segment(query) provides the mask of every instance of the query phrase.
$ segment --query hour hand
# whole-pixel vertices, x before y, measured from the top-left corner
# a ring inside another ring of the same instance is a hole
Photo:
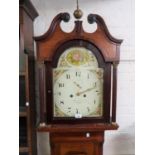
[[[78,83],[74,81],[73,83],[79,88],[81,89],[82,88]]]

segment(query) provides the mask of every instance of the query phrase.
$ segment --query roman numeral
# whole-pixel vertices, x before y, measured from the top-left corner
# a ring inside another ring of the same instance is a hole
[[[87,107],[88,113],[90,111],[89,107]]]
[[[70,113],[71,111],[71,107],[68,107],[68,110],[70,110],[66,113]]]
[[[96,90],[97,95],[99,95],[101,92],[98,90]]]
[[[64,87],[64,83],[59,83],[59,87]]]
[[[70,74],[66,74],[66,78],[69,79],[70,79]]]
[[[80,77],[81,76],[81,72],[76,72],[76,77]]]
[[[60,104],[64,104],[64,101],[60,101]]]
[[[94,87],[98,86],[97,85],[96,81],[95,83],[94,81]]]

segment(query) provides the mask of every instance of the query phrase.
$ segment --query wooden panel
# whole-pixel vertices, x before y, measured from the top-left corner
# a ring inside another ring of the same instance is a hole
[[[27,127],[27,118],[25,117],[20,117],[19,120],[19,146],[22,147],[27,147],[28,146],[28,142],[27,135],[28,134]]]
[[[22,105],[22,109],[21,107],[19,115],[20,119],[26,119],[25,123],[26,135],[26,146],[25,148],[21,147],[19,151],[24,153],[22,154],[25,155],[24,152],[27,152],[27,155],[36,155],[37,154],[36,145],[36,138],[35,121],[36,117],[35,108],[35,79],[34,64],[33,35],[33,22],[34,18],[38,15],[35,9],[32,4],[29,0],[19,0],[19,51],[19,63],[20,79],[24,77],[24,79],[25,80],[20,80],[22,83],[19,85],[23,85],[22,86],[20,89],[20,105]],[[19,127],[21,130],[22,125],[20,122]],[[25,49],[27,49],[27,54],[25,54]],[[27,107],[25,106],[27,103]],[[24,81],[24,85],[23,82],[23,81]]]
[[[112,100],[112,122],[116,122],[116,111],[117,97],[117,64],[113,64],[113,86],[112,93],[113,91]]]
[[[26,13],[27,12],[23,12],[24,23],[23,24],[24,41],[24,49],[28,49],[29,53],[29,55],[34,56],[34,49],[33,34],[33,22]]]
[[[51,139],[51,142],[55,143],[56,142],[58,143],[63,142],[63,143],[67,142],[71,143],[69,142],[102,142],[104,140],[103,133],[101,132],[88,132],[86,129],[84,132],[80,132],[80,129],[79,131],[72,133],[69,132],[63,133],[64,132],[60,133],[54,133],[50,135]],[[87,134],[89,134],[89,137],[87,137]]]
[[[59,149],[60,155],[94,155],[94,147],[93,143],[88,143],[82,142],[80,143],[61,143],[60,146],[60,151]]]
[[[86,133],[76,132],[78,133],[70,134],[72,133],[58,134],[50,134],[51,149],[52,153],[51,155],[102,155],[102,145],[104,141],[104,134],[102,133],[90,133],[90,137],[86,137]]]
[[[39,126],[37,129],[37,131],[42,132],[58,133],[65,133],[67,132],[74,133],[79,131],[84,132],[101,132],[105,130],[117,130],[119,126],[117,125],[119,124],[113,123],[109,124],[105,123],[104,125],[104,123],[100,123],[92,124],[84,123],[86,124],[74,124],[70,125],[66,124],[62,124],[56,125],[57,124],[50,125],[46,125],[43,127]]]
[[[104,113],[105,121],[106,123],[110,123],[110,109],[111,95],[111,63],[107,63],[104,71],[104,87],[103,85],[104,89],[104,103],[105,101],[104,106]]]
[[[30,17],[32,21],[33,20],[38,16],[38,14],[36,10],[30,0],[19,0],[19,5],[20,9],[24,10],[29,16],[29,19]]]
[[[51,64],[50,62],[45,62],[45,67],[46,65],[45,69],[45,73],[46,77],[45,82],[46,80],[46,91],[45,89],[46,93],[46,107],[47,121],[46,119],[47,123],[50,123],[52,118],[51,116],[53,113],[53,108],[52,110],[53,106],[52,108],[53,96],[52,81],[53,81]]]
[[[32,155],[35,154],[36,154],[37,150],[36,143],[37,143],[36,138],[36,129],[35,131],[36,125],[36,113],[35,96],[35,69],[34,58],[29,56],[28,59],[27,70],[28,68],[27,73],[27,84],[28,88],[27,86],[28,92],[27,97],[29,104],[28,111],[29,109],[28,114],[29,112],[28,119],[28,127],[29,133],[28,137],[29,147],[30,145],[29,149],[31,153],[32,151]]]
[[[19,71],[21,72],[25,72],[26,66],[26,56],[24,52],[24,35],[23,28],[23,24],[20,24],[19,27]]]
[[[20,76],[19,79],[19,106],[23,108],[25,107],[26,99],[26,89],[25,84],[26,86],[25,80],[25,76]]]
[[[43,62],[39,67],[38,71],[39,75],[39,82],[40,80],[39,87],[39,92],[40,106],[40,123],[42,123],[46,122],[45,117],[46,119],[45,115],[46,117],[46,105],[45,90],[45,86],[46,88],[45,83],[45,70]]]

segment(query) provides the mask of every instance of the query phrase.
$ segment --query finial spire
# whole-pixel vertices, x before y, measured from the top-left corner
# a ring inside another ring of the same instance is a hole
[[[77,8],[74,12],[74,16],[76,19],[80,19],[83,15],[83,14],[82,10],[79,9],[79,1],[77,0]]]

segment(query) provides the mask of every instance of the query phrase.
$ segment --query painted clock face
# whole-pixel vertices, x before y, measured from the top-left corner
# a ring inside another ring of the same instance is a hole
[[[88,117],[98,117],[102,116],[103,110],[103,69],[99,68],[98,69],[98,64],[96,58],[91,51],[87,50],[86,48],[80,47],[73,47],[75,48],[70,48],[63,52],[64,53],[60,56],[57,68],[53,69],[53,89],[54,95],[53,93],[54,99],[54,117],[73,117],[77,118]]]

